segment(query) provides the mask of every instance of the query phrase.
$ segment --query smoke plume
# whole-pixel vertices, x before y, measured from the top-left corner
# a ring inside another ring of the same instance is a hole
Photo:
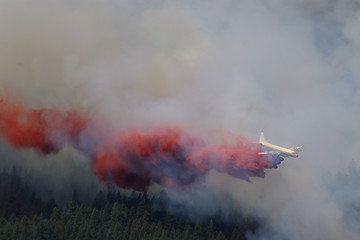
[[[258,239],[358,239],[359,230],[349,226],[349,218],[354,222],[350,226],[359,226],[359,190],[356,185],[360,178],[357,172],[348,169],[359,169],[360,69],[360,4],[358,0],[246,0],[202,1],[124,0],[90,1],[0,0],[0,81],[1,95],[6,97],[8,92],[21,97],[20,101],[1,102],[2,106],[14,104],[9,113],[16,114],[21,108],[25,113],[13,123],[20,124],[26,119],[36,119],[49,125],[53,131],[41,131],[25,126],[26,130],[39,136],[36,140],[23,134],[9,138],[10,134],[25,132],[2,127],[0,168],[21,167],[37,177],[31,184],[42,189],[53,189],[54,194],[63,194],[76,186],[84,186],[90,193],[104,187],[93,173],[105,182],[118,181],[121,186],[128,179],[116,179],[113,164],[125,154],[137,165],[142,158],[149,166],[129,166],[140,172],[130,171],[148,177],[135,187],[141,189],[150,179],[164,186],[172,182],[159,176],[175,176],[169,173],[174,169],[184,174],[171,179],[174,184],[190,183],[194,179],[204,183],[200,186],[189,184],[187,193],[174,188],[166,188],[172,202],[185,204],[191,213],[208,216],[220,212],[225,216],[239,210],[261,218],[264,224],[258,232],[247,237]],[[284,160],[276,171],[266,169],[268,162],[265,158],[251,161],[256,167],[244,167],[244,163],[227,157],[230,152],[255,146],[245,139],[222,142],[220,134],[208,137],[208,130],[218,133],[228,132],[257,139],[261,131],[275,144],[286,147],[305,146],[298,158]],[[169,150],[165,157],[156,158],[163,172],[147,172],[157,162],[151,157],[139,157],[136,147],[142,144],[161,148],[157,139],[167,140],[176,135],[171,141],[182,150],[178,153]],[[168,157],[176,161],[189,161],[190,165],[170,165]],[[252,183],[240,180],[253,175],[262,175],[265,170],[266,178],[251,178]],[[125,147],[124,142],[132,142],[130,149]],[[24,148],[38,145],[38,150]]]

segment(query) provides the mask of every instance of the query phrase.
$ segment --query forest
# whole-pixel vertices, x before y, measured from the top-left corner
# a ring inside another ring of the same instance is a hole
[[[70,199],[64,204],[60,205],[52,198],[45,201],[33,192],[16,170],[8,171],[3,169],[0,173],[0,240],[17,239],[32,239],[36,240],[49,239],[99,239],[103,240],[128,239],[182,239],[186,240],[197,239],[212,239],[217,240],[228,239],[232,240],[245,239],[248,232],[255,232],[259,225],[259,221],[249,217],[243,216],[239,213],[234,213],[233,220],[224,222],[220,213],[213,217],[194,220],[188,218],[185,213],[181,216],[173,214],[168,210],[164,201],[168,201],[166,193],[162,191],[159,195],[150,197],[145,193],[141,193],[134,191],[129,194],[125,194],[119,190],[110,190],[106,193],[99,192],[89,205],[80,201],[75,190]]]

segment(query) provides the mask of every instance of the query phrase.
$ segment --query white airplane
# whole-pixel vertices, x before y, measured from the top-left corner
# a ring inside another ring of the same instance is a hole
[[[262,146],[268,149],[272,149],[269,151],[267,151],[258,153],[258,154],[265,155],[269,154],[270,155],[275,155],[283,157],[298,157],[298,153],[301,149],[304,146],[300,146],[292,148],[286,148],[275,145],[268,142],[264,137],[264,135],[262,131],[261,133],[259,143]]]

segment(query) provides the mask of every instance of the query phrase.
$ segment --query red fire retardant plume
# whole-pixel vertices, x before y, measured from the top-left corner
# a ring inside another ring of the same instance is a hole
[[[250,181],[248,177],[265,177],[264,168],[275,168],[283,159],[265,155],[257,154],[261,151],[259,143],[238,135],[234,144],[225,143],[217,145],[208,145],[201,138],[195,137],[178,127],[169,125],[159,126],[147,131],[134,131],[115,134],[99,125],[89,127],[90,119],[86,115],[73,111],[62,111],[54,109],[46,109],[30,110],[16,104],[12,104],[0,98],[0,132],[4,139],[15,148],[34,148],[43,153],[47,154],[58,151],[66,144],[70,145],[92,159],[93,172],[100,180],[106,183],[114,183],[123,188],[131,188],[136,190],[145,191],[152,181],[167,187],[181,187],[202,180],[209,171],[213,169],[217,171],[226,173],[234,177]]]
[[[64,112],[54,109],[44,109],[28,110],[19,105],[10,103],[0,97],[0,132],[5,139],[15,148],[34,148],[46,154],[58,151],[67,143],[71,144],[76,148],[79,143],[79,136],[86,126],[88,120],[82,115],[76,112]]]

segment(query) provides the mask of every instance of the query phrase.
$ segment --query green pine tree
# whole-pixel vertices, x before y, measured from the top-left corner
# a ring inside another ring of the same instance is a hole
[[[213,220],[210,220],[210,222],[208,226],[207,227],[206,231],[207,239],[209,240],[213,240],[215,238],[214,235],[214,227]]]
[[[214,239],[217,240],[226,240],[226,238],[223,234],[222,232],[219,232],[216,238]]]
[[[202,232],[202,226],[199,220],[198,220],[195,225],[194,228],[194,233],[193,235],[195,239],[202,240],[204,239]]]

